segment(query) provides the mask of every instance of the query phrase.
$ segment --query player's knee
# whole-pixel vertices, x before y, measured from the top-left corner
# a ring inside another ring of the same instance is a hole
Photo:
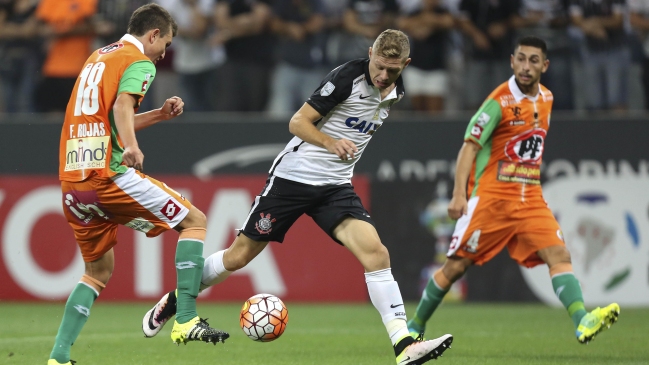
[[[370,271],[368,272],[385,269],[390,267],[390,261],[389,252],[385,246],[379,241],[372,245],[371,248],[365,251],[361,261],[363,263],[365,270]]]
[[[251,253],[244,251],[239,251],[235,253],[227,254],[231,252],[226,251],[224,255],[224,267],[229,271],[236,271],[248,265],[252,260],[256,256]]]
[[[181,228],[207,228],[207,219],[204,213],[198,209],[193,206],[189,213],[181,223]]]
[[[205,214],[201,211],[199,209],[195,209],[194,214],[193,221],[194,227],[206,228],[207,226],[207,218]]]

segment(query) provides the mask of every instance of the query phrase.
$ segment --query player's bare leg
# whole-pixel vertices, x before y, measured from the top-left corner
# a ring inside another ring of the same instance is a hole
[[[365,278],[372,303],[380,314],[394,348],[397,364],[422,364],[427,361],[439,357],[452,344],[453,336],[448,334],[433,340],[425,341],[411,337],[408,331],[404,303],[398,285],[391,274],[389,252],[381,242],[375,228],[370,223],[350,217],[341,222],[334,230],[333,236],[347,247],[361,263],[365,270]]]
[[[538,256],[548,265],[554,291],[566,309],[573,322],[577,339],[581,343],[587,343],[594,339],[597,334],[608,328],[617,321],[621,309],[617,303],[613,303],[606,307],[602,308],[597,308],[589,313],[585,309],[584,302],[580,285],[573,272],[571,261],[570,254],[566,247],[562,245],[556,245],[542,249],[537,252]]]
[[[65,307],[63,318],[56,337],[54,346],[50,355],[48,365],[71,364],[70,355],[70,348],[75,341],[89,317],[91,307],[108,282],[112,274],[114,267],[114,253],[111,248],[107,253],[97,260],[85,263],[85,273],[68,298]]]
[[[463,276],[466,271],[473,263],[469,258],[451,257],[447,258],[442,268],[438,269],[429,280],[418,305],[414,316],[408,322],[408,327],[410,332],[413,337],[424,333],[426,328],[426,324],[433,314],[454,282]]]

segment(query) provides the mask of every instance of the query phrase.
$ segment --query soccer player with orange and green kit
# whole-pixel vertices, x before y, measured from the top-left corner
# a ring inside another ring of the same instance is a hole
[[[117,42],[97,50],[89,57],[80,73],[67,106],[60,142],[60,156],[59,176],[61,180],[63,211],[73,231],[85,262],[85,273],[68,298],[48,365],[71,364],[70,349],[88,318],[91,306],[109,281],[114,268],[114,247],[117,242],[117,225],[124,225],[153,237],[172,228],[180,232],[176,254],[177,300],[174,304],[178,313],[171,334],[172,340],[177,343],[197,340],[215,343],[226,339],[229,334],[212,328],[197,315],[196,303],[204,262],[202,255],[206,229],[206,216],[174,190],[141,172],[144,158],[135,137],[135,131],[182,114],[184,103],[178,96],[167,99],[161,108],[145,113],[135,114],[156,73],[154,64],[164,58],[166,50],[176,33],[177,27],[171,15],[159,5],[149,4],[137,9],[131,17],[127,33]]]
[[[471,265],[481,265],[491,259],[506,246],[512,258],[524,267],[533,267],[544,263],[548,265],[553,288],[572,319],[575,327],[577,340],[586,344],[601,331],[617,321],[620,310],[619,305],[615,303],[588,313],[585,309],[580,285],[573,273],[570,254],[565,245],[561,229],[543,197],[540,182],[540,168],[546,136],[549,128],[553,97],[551,92],[540,84],[541,75],[549,66],[546,44],[542,39],[531,36],[520,39],[511,58],[511,66],[515,74],[492,92],[469,123],[457,161],[453,198],[449,204],[448,213],[451,218],[458,219],[444,266],[432,275],[424,291],[414,316],[407,324],[412,335],[423,333],[427,322],[453,283],[460,278]]]

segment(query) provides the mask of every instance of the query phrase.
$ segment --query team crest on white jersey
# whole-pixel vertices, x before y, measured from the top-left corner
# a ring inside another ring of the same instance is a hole
[[[332,93],[335,88],[335,86],[333,83],[329,82],[328,82],[321,88],[320,93],[320,95],[323,96],[328,96]]]

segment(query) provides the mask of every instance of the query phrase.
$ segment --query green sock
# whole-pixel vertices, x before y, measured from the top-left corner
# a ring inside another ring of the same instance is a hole
[[[587,314],[586,310],[585,310],[583,298],[580,285],[573,273],[562,273],[552,277],[552,283],[554,291],[564,306],[568,311],[569,315],[573,321],[575,328],[577,328],[583,316]]]
[[[196,240],[178,240],[175,260],[177,276],[177,304],[176,321],[181,324],[187,322],[197,316],[196,303],[196,299],[199,292],[199,288],[204,264],[203,251],[203,243]]]
[[[68,298],[65,306],[64,313],[55,341],[54,346],[50,355],[50,359],[54,359],[60,363],[66,363],[70,361],[70,349],[84,326],[90,314],[90,309],[98,295],[96,291],[83,283],[78,283]]]
[[[423,292],[422,297],[417,307],[415,315],[412,319],[408,321],[408,326],[409,330],[414,330],[417,332],[422,332],[425,328],[426,323],[430,318],[448,291],[440,289],[432,278],[430,278]]]

